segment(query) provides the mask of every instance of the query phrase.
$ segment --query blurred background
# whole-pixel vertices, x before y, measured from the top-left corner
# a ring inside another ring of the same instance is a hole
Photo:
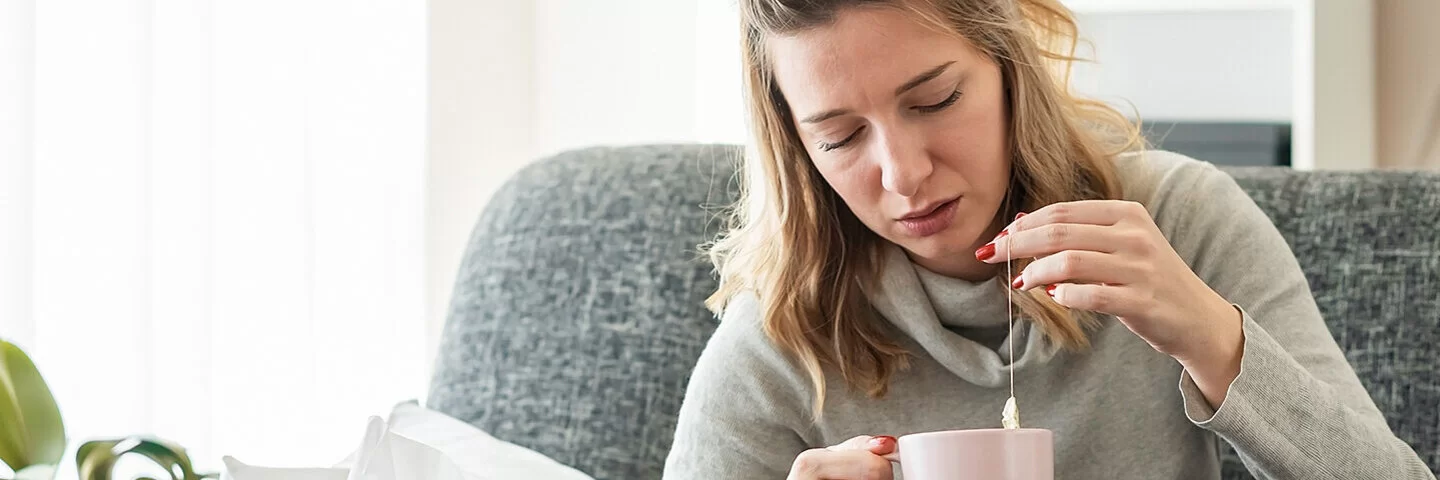
[[[396,401],[424,397],[430,365],[467,235],[490,194],[512,173],[538,157],[585,146],[667,142],[745,142],[734,0],[124,0],[0,0],[0,335],[29,350],[57,397],[72,439],[149,432],[185,444],[200,465],[215,469],[221,454],[270,465],[330,465],[356,447],[367,415],[384,413]],[[1217,163],[1285,166],[1303,169],[1440,168],[1440,3],[1429,0],[1072,0],[1092,63],[1077,65],[1071,87],[1139,114],[1153,143]]]

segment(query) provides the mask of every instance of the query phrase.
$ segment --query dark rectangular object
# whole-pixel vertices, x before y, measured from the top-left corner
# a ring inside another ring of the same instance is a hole
[[[1154,148],[1177,152],[1191,157],[1220,165],[1241,166],[1291,166],[1291,126],[1287,123],[1199,122],[1148,121],[1142,124],[1142,133]]]

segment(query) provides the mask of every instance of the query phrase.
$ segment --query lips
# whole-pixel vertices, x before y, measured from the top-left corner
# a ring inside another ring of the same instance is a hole
[[[910,220],[924,217],[931,214],[936,210],[948,203],[954,201],[954,199],[935,202],[927,207],[922,209],[915,210],[899,219],[900,220]]]
[[[929,206],[923,209],[918,209],[896,221],[913,236],[926,237],[940,232],[946,229],[953,223],[956,209],[962,198],[956,198]]]

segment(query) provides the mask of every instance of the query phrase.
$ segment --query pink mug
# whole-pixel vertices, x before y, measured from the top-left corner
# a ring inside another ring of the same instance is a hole
[[[1023,428],[1019,429],[980,429],[941,431],[905,435],[898,439],[901,471],[905,480],[1053,480],[1054,472],[1053,434],[1050,430]]]

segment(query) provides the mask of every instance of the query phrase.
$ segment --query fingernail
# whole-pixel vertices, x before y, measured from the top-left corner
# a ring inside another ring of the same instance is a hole
[[[1007,236],[1008,234],[1008,228],[1003,230],[992,240],[992,243],[1001,239]]]
[[[1011,284],[1012,288],[1017,289],[1021,289],[1024,284],[1023,273],[1018,275],[1012,280]]]
[[[1050,285],[1046,286],[1045,291],[1049,296],[1054,297],[1054,293],[1056,286],[1056,285],[1051,284],[1053,285]]]
[[[1015,216],[1014,220],[1018,220],[1027,214],[1024,212],[1020,212]]]
[[[994,243],[988,243],[977,250],[975,253],[976,258],[981,261],[985,261],[995,256],[996,251],[996,247]]]
[[[869,444],[873,446],[882,448],[888,445],[894,445],[897,441],[896,437],[883,435],[881,436],[875,436],[869,440]]]

